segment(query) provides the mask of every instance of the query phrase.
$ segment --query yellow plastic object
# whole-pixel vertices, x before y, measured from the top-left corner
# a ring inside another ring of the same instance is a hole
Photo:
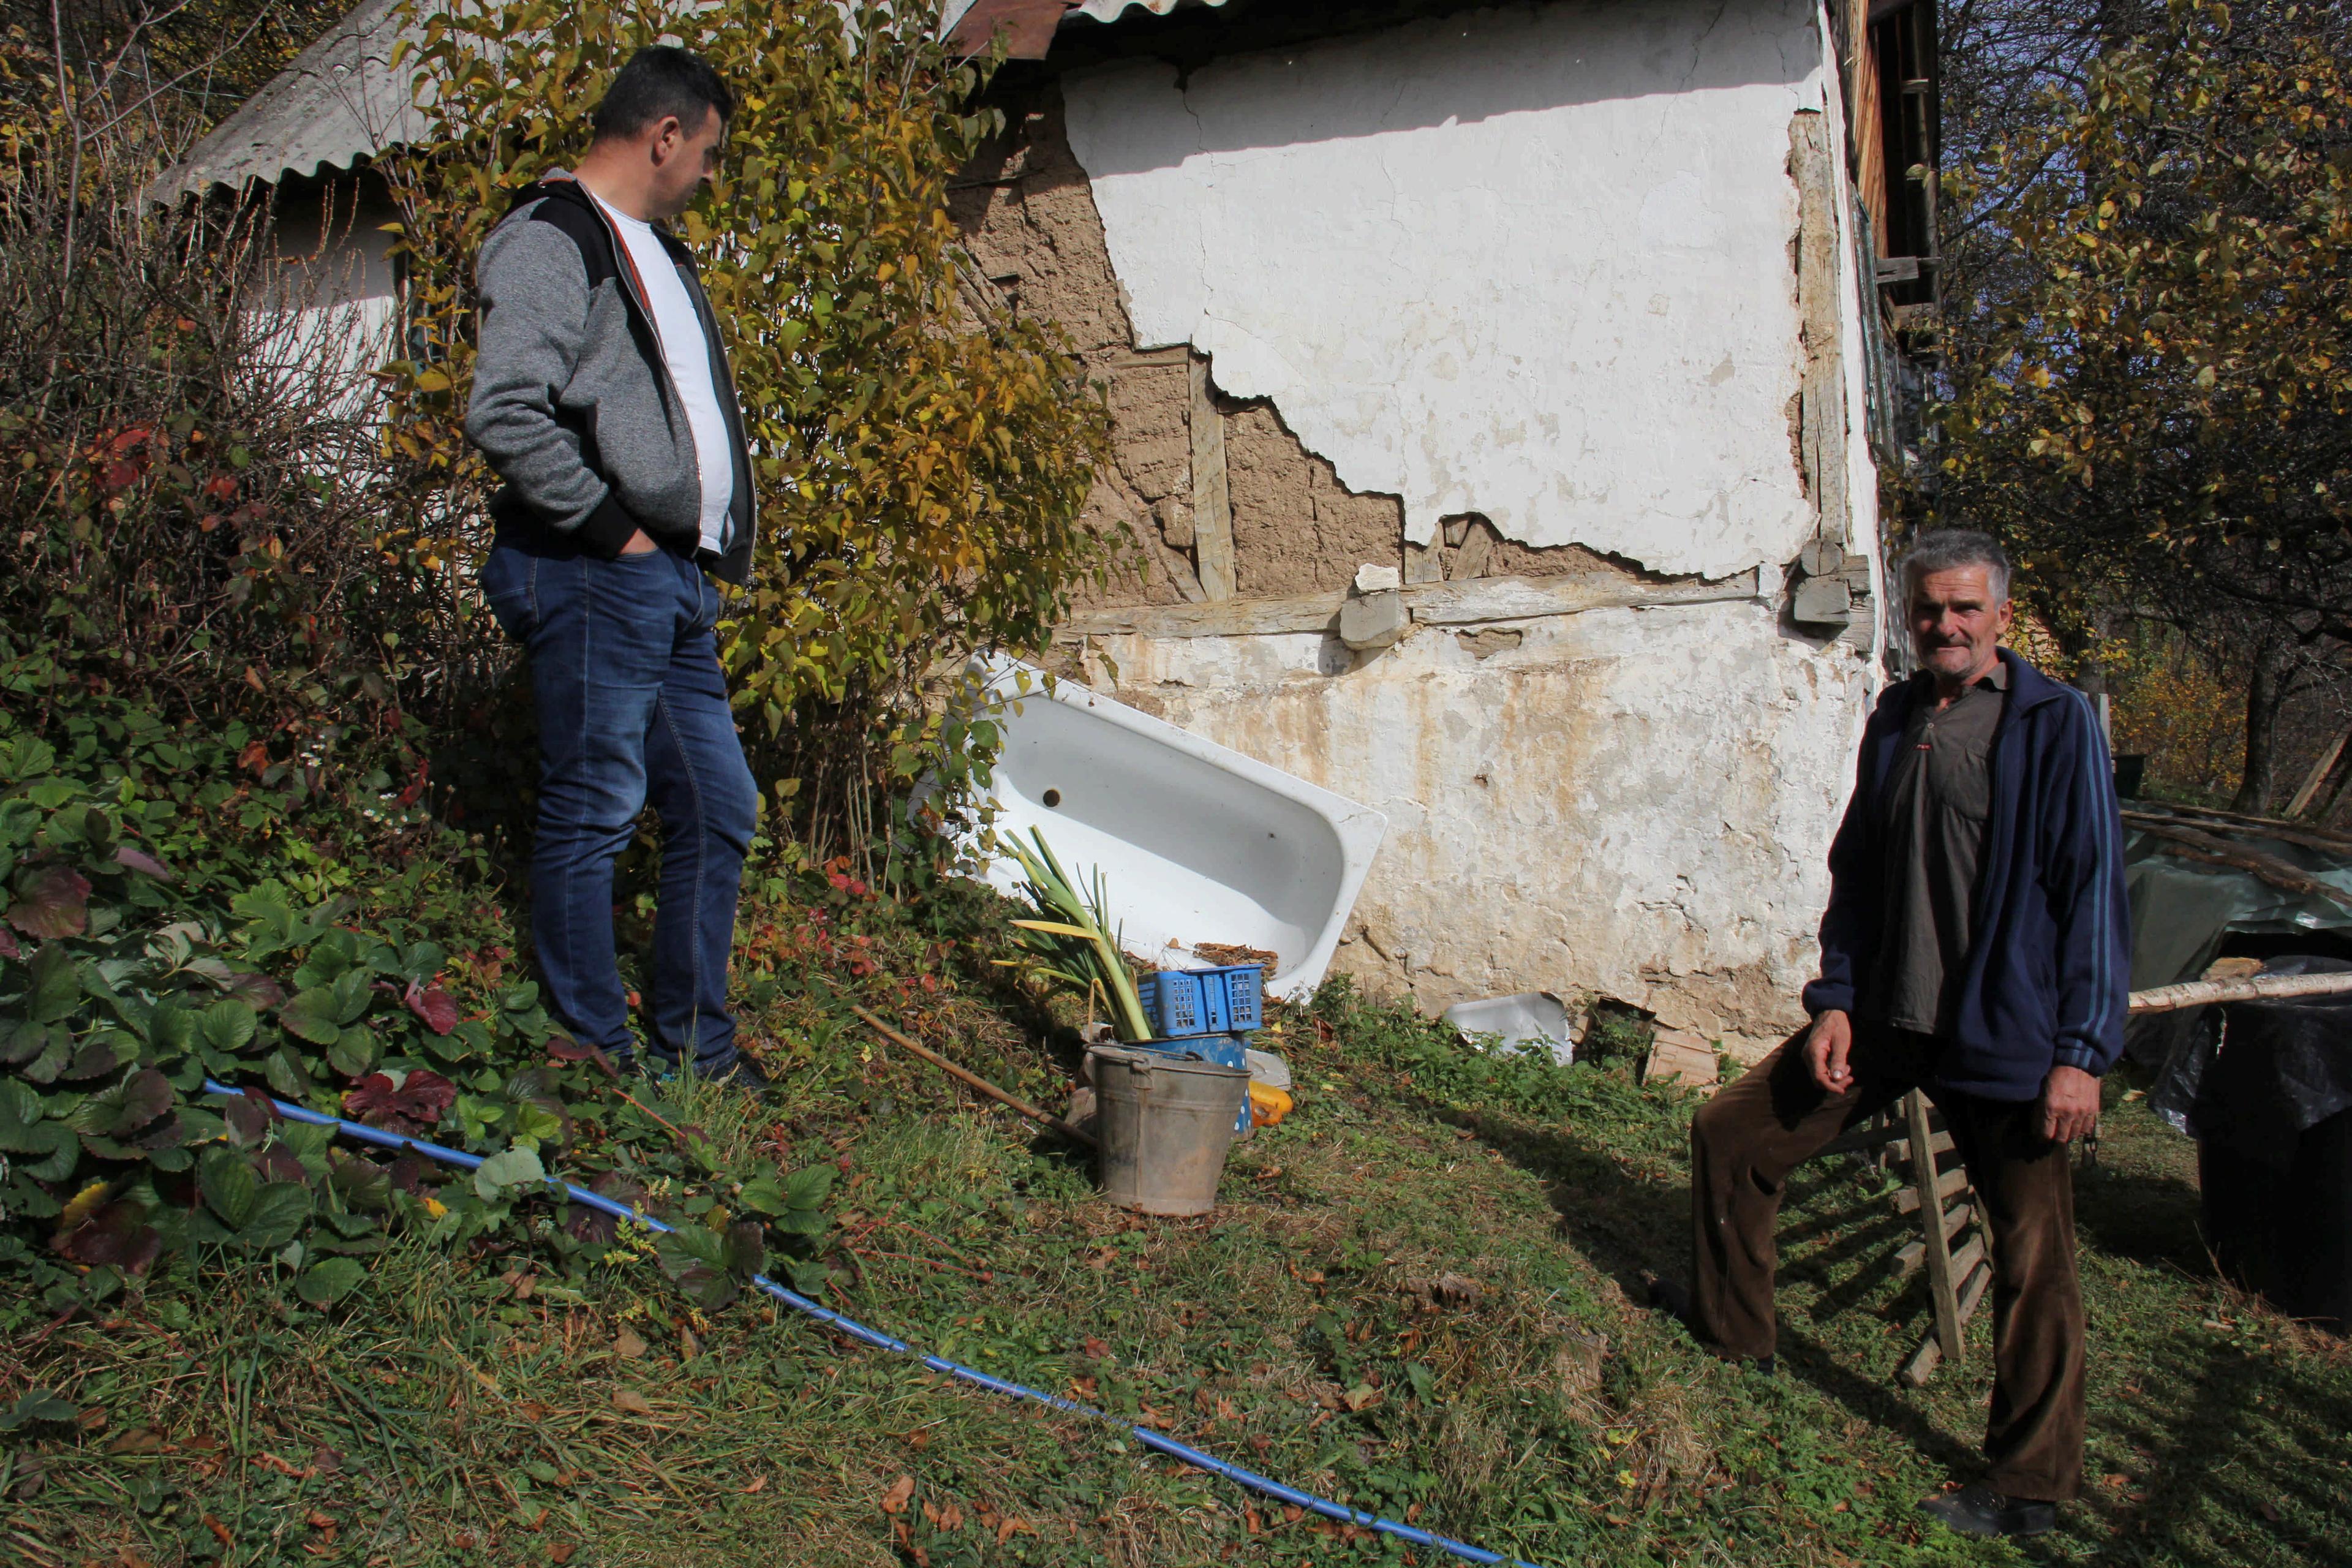
[[[1255,1080],[1249,1084],[1248,1094],[1253,1125],[1262,1127],[1276,1125],[1293,1108],[1293,1098],[1285,1091]]]

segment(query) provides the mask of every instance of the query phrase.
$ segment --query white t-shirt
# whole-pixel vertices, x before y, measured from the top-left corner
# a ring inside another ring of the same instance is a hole
[[[598,204],[629,249],[652,314],[670,378],[686,409],[697,456],[701,491],[700,542],[704,548],[719,552],[726,547],[733,480],[731,440],[713,381],[710,350],[698,314],[676,265],[649,223],[625,216],[597,197]]]

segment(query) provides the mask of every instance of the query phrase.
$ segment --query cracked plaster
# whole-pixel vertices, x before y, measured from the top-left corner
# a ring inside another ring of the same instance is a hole
[[[1579,544],[1664,572],[1718,575],[1793,557],[1813,523],[1779,416],[1800,384],[1800,320],[1784,257],[1799,208],[1785,165],[1789,116],[1822,100],[1822,54],[1811,7],[1792,0],[1612,6],[1564,3],[1481,12],[1200,65],[1182,79],[1164,62],[1105,67],[1064,79],[1070,145],[1087,174],[1140,350],[1188,343],[1208,354],[1221,392],[1265,399],[1350,490],[1402,496],[1407,540],[1427,544],[1448,515],[1481,512],[1504,538],[1538,548]]]

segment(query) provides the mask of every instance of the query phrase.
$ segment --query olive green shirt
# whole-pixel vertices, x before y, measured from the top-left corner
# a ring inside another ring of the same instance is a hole
[[[1873,972],[1856,1005],[1860,1015],[1906,1029],[1941,1037],[1948,1033],[1948,983],[1963,971],[1970,947],[1974,896],[1990,796],[1990,750],[2009,685],[2006,667],[1997,660],[1989,672],[1939,709],[1932,675],[1916,676],[1921,686],[1883,792],[1884,900],[1886,925]]]

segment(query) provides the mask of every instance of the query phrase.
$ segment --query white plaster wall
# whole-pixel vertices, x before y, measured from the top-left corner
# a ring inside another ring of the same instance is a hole
[[[1482,659],[1456,631],[1425,627],[1347,674],[1348,655],[1318,635],[1099,639],[1118,672],[1114,693],[1192,730],[1383,811],[1391,826],[1334,967],[1381,989],[1406,988],[1433,1010],[1466,997],[1532,988],[1599,993],[1654,1009],[1664,1022],[1759,1048],[1801,1018],[1797,992],[1813,973],[1815,928],[1827,894],[1826,847],[1848,787],[1854,731],[1868,684],[1866,655],[1843,644],[1820,648],[1782,636],[1768,605],[1736,603],[1654,609],[1596,611],[1515,624],[1521,644]]]
[[[302,196],[283,201],[273,216],[273,254],[253,313],[264,324],[263,371],[341,415],[356,415],[377,400],[371,375],[394,354],[399,304],[385,225],[399,216],[389,202],[348,178],[338,178]]]
[[[1175,68],[1159,62],[1103,68],[1065,79],[1069,140],[1089,177],[1141,348],[1189,342],[1212,356],[1214,382],[1228,394],[1272,397],[1288,426],[1354,489],[1402,495],[1409,539],[1426,543],[1441,517],[1475,510],[1531,545],[1585,544],[1664,572],[1718,575],[1794,556],[1810,527],[1784,412],[1799,387],[1799,318],[1787,248],[1799,212],[1786,164],[1790,114],[1823,101],[1822,47],[1808,0],[1671,0],[1641,5],[1557,0],[1206,63],[1179,87]]]

